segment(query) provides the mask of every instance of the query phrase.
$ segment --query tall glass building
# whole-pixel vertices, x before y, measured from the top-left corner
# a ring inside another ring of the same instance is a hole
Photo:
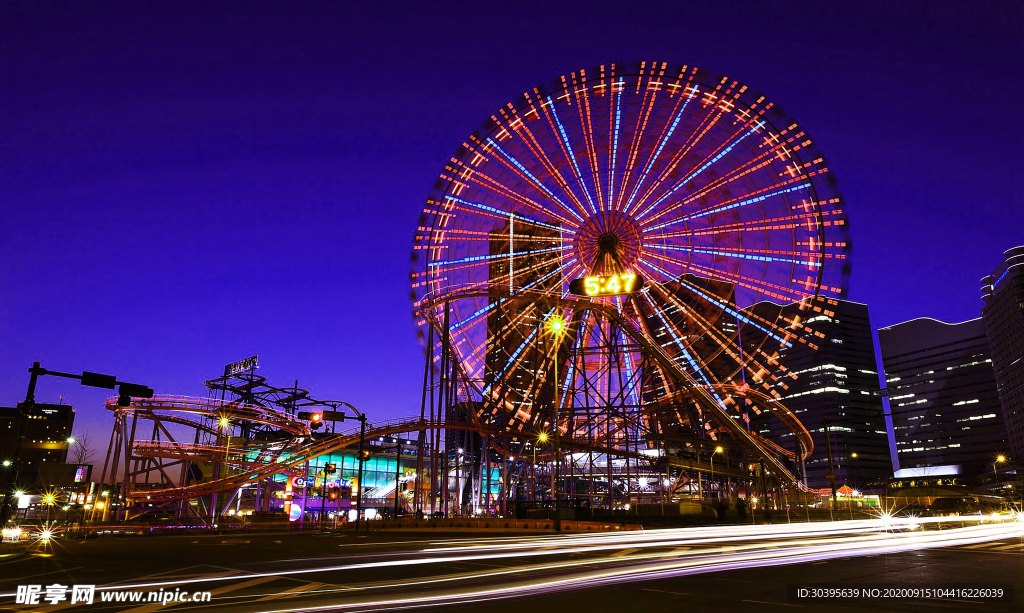
[[[1005,251],[1003,259],[991,275],[983,278],[983,302],[982,315],[986,333],[992,353],[992,362],[1006,426],[1011,460],[1018,463],[1024,458],[1024,245]]]
[[[960,467],[959,474],[971,475],[990,470],[995,457],[1006,452],[1006,434],[984,325],[981,318],[958,323],[948,323],[928,318],[920,318],[879,329],[878,333],[888,390],[898,461],[901,469],[955,465]]]
[[[796,380],[786,377],[777,386],[781,400],[800,420],[810,433],[814,444],[813,452],[798,469],[809,486],[816,488],[830,487],[826,475],[830,467],[828,449],[831,444],[832,458],[831,467],[836,475],[836,486],[849,485],[856,489],[883,482],[892,475],[892,464],[883,412],[871,324],[867,305],[838,299],[830,312],[813,313],[804,322],[809,328],[825,336],[812,338],[818,349],[796,342],[783,364],[796,376]],[[799,453],[795,436],[774,421],[756,419],[757,430],[773,435],[773,439]],[[782,309],[783,318],[796,307],[791,305]],[[829,422],[826,439],[826,417]]]

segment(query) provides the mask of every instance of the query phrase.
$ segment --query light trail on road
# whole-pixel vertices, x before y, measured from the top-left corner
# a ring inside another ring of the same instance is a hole
[[[813,523],[762,525],[738,525],[610,533],[421,541],[411,541],[407,550],[351,554],[358,559],[342,564],[324,564],[324,559],[308,558],[309,567],[295,568],[296,560],[279,560],[271,571],[199,576],[98,586],[97,590],[131,590],[225,584],[264,578],[295,578],[322,582],[319,589],[230,596],[211,604],[230,608],[249,604],[242,610],[251,611],[252,599],[297,598],[295,608],[271,608],[261,613],[295,613],[299,611],[354,610],[381,610],[444,606],[483,600],[492,600],[735,569],[803,563],[842,558],[983,543],[998,540],[1024,538],[1024,521],[986,518],[891,518]],[[375,571],[401,569],[403,580],[372,581]],[[488,569],[452,572],[450,565],[489,565]],[[952,522],[965,527],[928,530]],[[324,589],[323,583],[345,583]]]

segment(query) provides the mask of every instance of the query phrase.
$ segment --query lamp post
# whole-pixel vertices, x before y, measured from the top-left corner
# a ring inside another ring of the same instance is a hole
[[[998,464],[1006,461],[1005,455],[998,455],[993,464],[993,474],[998,478],[997,468]]]
[[[556,483],[560,480],[560,436],[558,422],[560,405],[559,392],[558,364],[561,339],[566,327],[566,323],[561,316],[556,314],[549,319],[547,324],[548,330],[555,336],[554,367],[554,414],[552,423],[554,438],[554,468],[552,478],[552,496],[554,501],[555,521],[555,531],[560,533],[561,527],[560,507]]]
[[[536,452],[538,445],[536,441],[533,446],[533,462],[532,466],[533,480],[533,498],[535,502],[537,498],[537,475]],[[547,432],[541,432],[538,436],[538,442],[546,442],[547,438]]]
[[[230,427],[231,423],[228,417],[224,416],[218,419],[218,428],[224,430],[226,439],[225,452],[223,465],[220,476],[221,484],[220,491],[217,498],[217,506],[215,509],[215,522],[219,530],[222,517],[222,510],[225,505],[223,499],[225,491],[226,480],[228,476],[228,459],[230,448]]]
[[[710,475],[711,479],[709,483],[709,487],[711,488],[711,493],[714,493],[714,458],[715,454],[719,453],[724,451],[722,446],[717,446],[711,455],[711,471]]]

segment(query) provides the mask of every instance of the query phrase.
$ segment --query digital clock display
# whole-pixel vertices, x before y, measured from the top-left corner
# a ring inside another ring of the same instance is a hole
[[[635,273],[626,272],[615,275],[603,276],[591,276],[573,280],[568,287],[571,294],[590,297],[597,296],[606,296],[630,294],[640,290],[644,285],[644,279]]]

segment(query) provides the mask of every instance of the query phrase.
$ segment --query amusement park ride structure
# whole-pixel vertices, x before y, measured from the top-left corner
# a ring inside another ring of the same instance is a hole
[[[369,425],[368,429],[321,436],[296,415],[299,410],[343,410],[351,404],[313,399],[305,389],[274,387],[250,370],[206,382],[210,397],[134,399],[128,407],[107,404],[116,418],[103,482],[121,480],[126,508],[176,504],[178,513],[214,519],[242,495],[250,509],[266,510],[283,474],[302,472],[309,459],[380,436],[412,433],[418,442],[413,491],[407,509],[428,512],[509,512],[513,503],[564,509],[623,509],[646,501],[748,495],[753,487],[769,500],[801,490],[801,464],[814,446],[802,422],[780,402],[778,389],[797,376],[784,367],[785,355],[797,343],[815,347],[824,337],[808,325],[815,315],[829,315],[849,276],[848,226],[835,180],[811,138],[775,104],[737,81],[693,66],[645,62],[580,70],[528,91],[494,113],[448,160],[419,218],[412,257],[411,298],[426,356],[419,417]],[[775,441],[765,424],[777,419],[789,435]],[[173,427],[188,427],[189,439],[172,436]],[[136,438],[143,422],[151,439]]]

